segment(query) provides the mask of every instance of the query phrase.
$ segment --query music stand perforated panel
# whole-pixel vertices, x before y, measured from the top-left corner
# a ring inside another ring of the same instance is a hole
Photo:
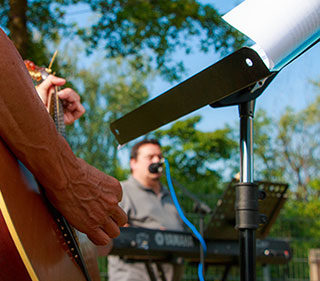
[[[235,228],[235,197],[236,193],[235,186],[235,181],[229,184],[221,199],[218,200],[216,208],[205,230],[204,235],[206,239],[229,240],[238,240],[238,232]],[[256,237],[260,239],[265,238],[268,234],[287,198],[286,193],[289,184],[282,183],[278,183],[259,181],[255,182],[258,186],[259,190],[265,191],[267,197],[263,200],[259,200],[259,213],[268,216],[268,221],[264,224],[259,226],[256,232]]]

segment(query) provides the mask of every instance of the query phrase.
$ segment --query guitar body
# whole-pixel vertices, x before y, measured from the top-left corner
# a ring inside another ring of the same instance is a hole
[[[38,184],[31,174],[14,156],[8,149],[3,141],[0,138],[0,281],[33,281],[37,280],[50,281],[83,281],[87,280],[80,267],[75,261],[59,228],[48,209],[44,199],[40,193]],[[96,257],[96,249],[89,240],[85,240],[84,235],[78,240],[83,244],[79,246],[84,250],[83,255],[85,261],[92,280],[100,280]]]

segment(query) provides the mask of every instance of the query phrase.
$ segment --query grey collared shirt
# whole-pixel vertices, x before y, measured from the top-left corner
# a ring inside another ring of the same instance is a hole
[[[179,230],[177,231],[183,230],[183,224],[174,205],[170,194],[166,188],[162,187],[159,194],[157,194],[151,189],[144,186],[131,176],[130,175],[129,179],[121,183],[123,190],[123,197],[120,205],[128,215],[128,223],[133,226],[156,229]]]
[[[160,193],[156,194],[153,190],[142,185],[130,175],[129,179],[121,183],[123,190],[123,197],[120,205],[128,215],[128,224],[132,226],[156,229],[163,229],[180,231],[184,230],[182,221],[174,205],[170,194],[166,188],[162,187]],[[150,280],[145,265],[142,263],[128,263],[116,256],[108,256],[108,273],[109,281],[139,281]],[[167,280],[180,280],[183,274],[183,266],[179,265],[163,264],[163,269]],[[162,280],[155,270],[157,280]],[[155,268],[154,264],[151,265]]]

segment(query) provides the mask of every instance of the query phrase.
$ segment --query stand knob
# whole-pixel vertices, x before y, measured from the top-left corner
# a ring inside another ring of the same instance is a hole
[[[264,214],[260,214],[259,217],[260,224],[264,224],[268,222],[268,217]]]
[[[258,195],[258,199],[260,200],[264,200],[267,196],[266,192],[263,190],[259,190]]]

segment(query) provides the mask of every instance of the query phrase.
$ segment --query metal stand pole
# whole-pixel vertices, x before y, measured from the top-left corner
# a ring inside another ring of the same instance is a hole
[[[256,281],[256,242],[255,231],[258,227],[258,220],[259,216],[258,211],[258,189],[253,180],[253,121],[255,101],[253,100],[239,105],[240,125],[240,183],[236,187],[236,227],[239,231],[240,261],[240,269],[241,281]]]
[[[264,265],[263,268],[263,281],[271,281],[270,269],[270,265]]]

